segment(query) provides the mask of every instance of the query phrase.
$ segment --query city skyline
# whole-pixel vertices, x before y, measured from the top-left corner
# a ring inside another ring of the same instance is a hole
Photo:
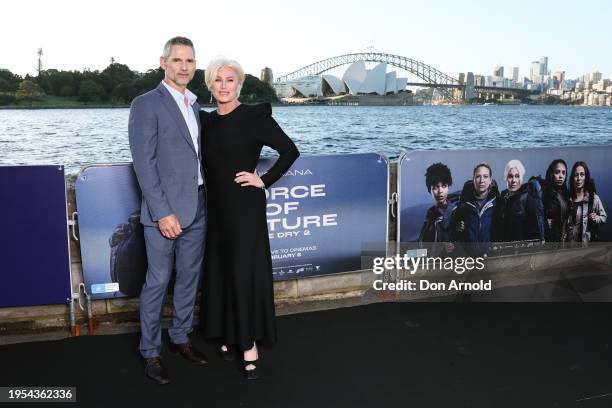
[[[570,24],[565,17],[578,21],[598,10],[599,15],[612,11],[612,6],[606,2],[594,1],[590,10],[565,10],[556,2],[541,4],[518,1],[512,9],[499,13],[485,2],[477,1],[468,8],[449,1],[433,1],[425,5],[391,0],[356,8],[347,1],[326,2],[312,1],[287,5],[276,0],[260,4],[238,0],[230,8],[204,7],[202,3],[189,1],[169,10],[148,8],[135,4],[111,0],[92,10],[73,0],[65,0],[53,4],[35,1],[27,30],[22,30],[23,19],[8,18],[0,28],[4,51],[0,66],[20,75],[36,73],[37,49],[43,48],[43,68],[65,70],[103,70],[112,58],[140,72],[157,67],[163,43],[173,35],[186,35],[195,42],[198,67],[203,69],[211,58],[221,54],[238,59],[248,73],[258,76],[264,66],[271,67],[275,78],[319,60],[347,53],[369,51],[386,52],[418,60],[456,78],[461,71],[490,76],[497,65],[507,70],[519,67],[519,78],[528,77],[531,62],[547,55],[550,72],[565,71],[566,78],[577,78],[592,71],[600,71],[606,79],[612,75],[612,56],[603,51],[608,47],[606,39],[612,37],[612,28],[602,24]],[[14,2],[5,5],[6,16],[23,13]],[[18,40],[8,40],[18,33]],[[177,21],[170,18],[176,11]]]

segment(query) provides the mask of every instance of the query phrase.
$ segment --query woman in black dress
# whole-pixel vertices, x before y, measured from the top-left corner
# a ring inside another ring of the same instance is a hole
[[[249,379],[257,378],[256,370],[258,357],[256,342],[274,343],[276,339],[275,317],[271,258],[266,217],[266,198],[264,189],[276,182],[290,167],[299,155],[297,148],[271,116],[271,106],[267,104],[248,106],[241,103],[238,98],[245,75],[237,61],[218,59],[211,62],[205,73],[206,84],[216,100],[217,110],[211,113],[202,112],[202,129],[203,163],[207,189],[207,231],[202,301],[200,310],[201,326],[207,337],[221,339],[222,345],[219,352],[226,361],[234,357],[228,347],[235,347],[244,353],[244,374]],[[268,172],[260,177],[254,172],[264,144],[279,152],[279,158]]]

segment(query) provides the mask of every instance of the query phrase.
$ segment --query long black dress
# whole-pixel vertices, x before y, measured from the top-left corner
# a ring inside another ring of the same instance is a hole
[[[271,258],[266,217],[266,199],[264,190],[253,186],[243,187],[234,182],[235,176],[240,171],[254,172],[263,146],[268,146],[279,152],[279,158],[270,170],[261,177],[267,188],[277,181],[289,168],[299,155],[297,148],[272,117],[270,104],[250,105],[241,104],[230,113],[223,115],[202,112],[202,129],[203,162],[207,191],[207,232],[203,281],[203,293],[200,311],[200,326],[208,338],[220,338],[224,344],[234,345],[242,351],[252,348],[254,341],[276,342],[276,332]]]

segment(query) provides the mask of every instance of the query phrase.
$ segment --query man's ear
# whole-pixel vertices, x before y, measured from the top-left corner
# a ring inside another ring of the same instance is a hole
[[[166,61],[164,57],[162,55],[160,58],[160,68],[165,71],[166,67]]]

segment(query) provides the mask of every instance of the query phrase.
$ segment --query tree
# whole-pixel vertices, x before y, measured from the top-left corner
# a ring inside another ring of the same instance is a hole
[[[0,92],[14,92],[18,89],[19,83],[23,80],[20,76],[13,74],[10,70],[0,69]]]
[[[105,92],[103,88],[97,83],[90,79],[82,80],[80,87],[78,95],[78,100],[84,102],[89,102],[101,99],[105,96]]]
[[[71,85],[65,85],[60,89],[59,94],[59,96],[66,97],[72,97],[76,96],[76,92],[75,88]]]
[[[194,93],[197,96],[199,103],[204,104],[210,103],[211,94],[206,85],[204,81],[205,70],[196,70],[193,78],[188,85],[188,89]]]
[[[164,77],[164,71],[160,68],[152,69],[141,75],[139,79],[136,81],[135,85],[137,89],[139,94],[144,93],[156,88]]]
[[[102,71],[97,81],[98,83],[104,87],[105,91],[109,94],[120,84],[125,83],[132,83],[136,80],[136,75],[127,65],[113,62],[106,68]]]
[[[39,100],[43,95],[44,97],[44,92],[41,87],[33,82],[28,80],[25,80],[20,83],[15,96],[17,100],[22,101],[28,101],[31,105],[34,100]]]
[[[44,72],[47,76],[47,79],[50,85],[51,91],[53,95],[64,96],[60,94],[62,94],[62,90],[67,87],[71,87],[73,90],[73,95],[65,95],[68,96],[74,96],[74,76],[73,72],[67,71],[48,70]]]
[[[275,91],[269,84],[261,81],[257,78],[247,73],[241,92],[241,100],[248,102],[274,102],[278,101]]]
[[[0,91],[0,106],[6,105],[10,105],[14,103],[15,103],[15,97],[13,94],[9,93],[1,93]]]
[[[122,100],[126,104],[130,103],[137,95],[139,93],[133,83],[124,82],[116,86],[113,92],[113,97],[118,100]]]

